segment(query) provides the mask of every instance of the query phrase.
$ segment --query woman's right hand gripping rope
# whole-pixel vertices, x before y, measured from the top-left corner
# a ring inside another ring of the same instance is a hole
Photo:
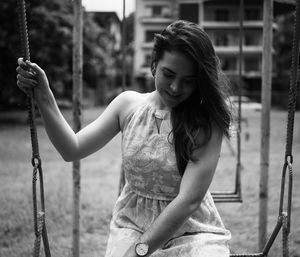
[[[18,58],[18,66],[16,69],[17,73],[17,85],[21,90],[27,94],[28,94],[30,90],[34,90],[35,99],[38,101],[48,96],[51,91],[50,89],[48,80],[46,75],[43,69],[40,68],[36,63],[32,63],[28,60],[24,61],[24,59],[22,58]]]

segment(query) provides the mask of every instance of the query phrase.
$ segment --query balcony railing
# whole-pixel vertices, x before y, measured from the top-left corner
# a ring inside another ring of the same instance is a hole
[[[215,46],[215,50],[217,54],[238,54],[239,52],[239,46]],[[262,46],[243,46],[243,53],[246,54],[258,54],[262,53]]]
[[[153,42],[143,42],[142,44],[142,48],[145,49],[152,49],[153,45]]]
[[[152,17],[141,17],[140,19],[141,23],[156,24],[168,24],[174,21],[175,20],[171,17],[163,17],[156,16]]]
[[[201,24],[204,29],[238,29],[240,26],[240,22],[238,21],[203,21]],[[263,28],[263,21],[244,21],[243,24],[244,28]],[[278,27],[279,26],[275,23],[273,23],[273,29],[277,29]]]

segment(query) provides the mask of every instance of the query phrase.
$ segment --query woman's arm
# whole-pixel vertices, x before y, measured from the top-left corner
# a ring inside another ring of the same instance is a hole
[[[44,122],[44,125],[49,138],[62,157],[67,161],[71,161],[83,158],[101,148],[120,131],[119,119],[120,113],[126,106],[126,94],[122,94],[115,99],[106,109],[100,117],[76,134],[65,120],[58,107],[52,92],[51,92],[45,72],[36,64],[28,62],[25,63],[21,57],[18,61],[19,66],[17,68],[18,75],[17,78],[18,79],[17,83],[20,89],[26,92],[30,89],[33,88],[37,104]]]
[[[66,121],[59,110],[57,105],[53,96],[42,102],[37,103],[44,122],[45,128],[49,138],[54,146],[64,159],[66,161],[71,161],[81,159],[91,154],[100,149],[116,135],[120,131],[119,120],[119,108],[122,103],[122,95],[120,95],[108,105],[104,112],[94,121],[75,134],[72,129]]]
[[[154,251],[163,246],[191,215],[194,212],[198,209],[203,199],[212,180],[218,161],[220,155],[222,140],[222,133],[218,129],[214,129],[211,139],[206,146],[199,149],[194,152],[194,156],[196,156],[199,161],[193,162],[189,161],[180,185],[180,191],[178,195],[164,210],[146,232],[141,237],[139,241],[147,243],[149,246],[149,252],[147,256],[150,256]],[[136,257],[134,244],[127,252],[124,257]]]

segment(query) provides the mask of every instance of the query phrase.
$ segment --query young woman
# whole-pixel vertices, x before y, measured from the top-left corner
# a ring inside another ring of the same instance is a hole
[[[24,92],[33,87],[37,104],[41,113],[50,140],[65,160],[70,161],[83,158],[100,149],[119,132],[122,131],[122,167],[125,171],[126,183],[114,207],[106,253],[106,257],[135,257],[139,256],[168,257],[180,256],[185,257],[222,257],[229,256],[228,240],[230,239],[230,231],[226,230],[216,209],[212,198],[208,190],[218,162],[223,136],[228,136],[231,115],[224,92],[225,85],[219,66],[219,62],[209,37],[197,24],[184,21],[177,21],[155,36],[151,69],[155,82],[155,91],[143,94],[131,91],[124,92],[114,99],[99,118],[76,134],[72,130],[63,117],[57,106],[44,71],[36,64],[18,59],[17,84]],[[26,67],[30,67],[31,71],[26,71]]]

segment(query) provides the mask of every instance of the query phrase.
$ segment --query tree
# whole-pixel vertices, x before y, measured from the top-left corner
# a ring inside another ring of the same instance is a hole
[[[278,17],[278,28],[275,34],[274,35],[274,46],[276,50],[276,65],[277,71],[279,76],[284,76],[289,75],[289,70],[291,65],[292,43],[293,41],[294,15],[295,14],[291,13],[290,14]]]
[[[15,50],[19,48],[19,41],[17,32],[17,25],[18,25],[16,9],[16,3],[11,1],[4,1],[0,6],[0,65],[0,105],[2,106],[15,101],[15,99],[19,99],[24,95],[15,89],[16,77],[15,75],[16,59],[18,55]]]
[[[51,88],[57,98],[67,98],[71,99],[72,81],[72,39],[73,9],[71,0],[29,0],[26,5],[29,34],[29,39],[31,54],[31,60],[38,63],[46,72],[49,78]],[[16,88],[16,73],[15,71],[17,58],[21,56],[18,27],[17,10],[17,6],[15,1],[4,1],[0,6],[0,93],[0,104],[2,108],[13,105],[24,105],[25,101],[25,95]],[[84,85],[90,87],[94,87],[93,78],[98,76],[107,68],[105,64],[105,58],[106,48],[109,44],[109,39],[108,34],[95,23],[89,16],[84,15],[84,61],[83,65],[84,69]]]
[[[294,28],[295,15],[294,12],[283,16],[278,17],[278,28],[274,36],[274,45],[276,52],[276,66],[277,78],[273,82],[273,88],[276,90],[286,92],[286,101],[288,97],[287,94],[289,88],[290,78],[290,73],[292,58],[292,47]],[[298,97],[297,101],[299,109],[300,105],[300,95],[298,92]],[[285,103],[285,107],[288,105]],[[282,93],[281,96],[282,99]]]
[[[85,13],[84,18],[84,35],[83,33],[84,43],[83,47],[84,49],[84,57],[83,78],[86,86],[95,89],[97,92],[96,96],[95,101],[101,104],[105,104],[105,89],[107,82],[107,78],[110,68],[107,60],[112,58],[109,46],[113,44],[108,31],[100,27],[98,23],[96,23],[92,15]],[[97,91],[97,90],[101,89],[101,91]]]

